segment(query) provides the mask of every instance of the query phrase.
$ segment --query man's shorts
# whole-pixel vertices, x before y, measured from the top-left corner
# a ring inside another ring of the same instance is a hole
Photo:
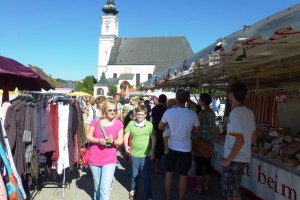
[[[222,177],[221,179],[223,196],[226,197],[232,197],[230,198],[237,197],[241,197],[241,187],[240,187],[242,175],[244,170],[247,165],[247,163],[236,162],[232,161],[228,167],[223,167],[222,172]]]
[[[182,152],[169,149],[169,153],[167,154],[165,159],[166,169],[167,172],[174,172],[176,168],[177,164],[177,160],[179,159],[179,174],[182,176],[187,176],[190,169],[191,168],[192,158],[191,152]]]

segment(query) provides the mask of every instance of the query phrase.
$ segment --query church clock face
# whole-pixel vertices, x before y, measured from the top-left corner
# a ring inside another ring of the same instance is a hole
[[[104,24],[109,25],[110,22],[108,20],[104,22],[106,23]]]

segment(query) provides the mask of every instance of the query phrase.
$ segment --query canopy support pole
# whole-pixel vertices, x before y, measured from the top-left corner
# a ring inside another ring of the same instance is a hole
[[[4,78],[4,86],[2,96],[2,103],[1,104],[5,103],[5,102],[9,101],[9,93],[8,86],[8,82],[7,78]]]
[[[203,94],[202,93],[202,83],[200,79],[198,85],[199,95]]]

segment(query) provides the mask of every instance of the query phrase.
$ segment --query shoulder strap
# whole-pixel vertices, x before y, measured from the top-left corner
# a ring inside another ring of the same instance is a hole
[[[93,114],[93,118],[96,118],[97,117],[96,112],[96,111],[92,106]]]
[[[107,139],[108,138],[105,130],[101,122],[102,118],[99,118],[98,120],[98,124],[102,132],[105,139]],[[107,147],[112,145],[108,143],[105,145]]]
[[[103,134],[105,139],[107,138],[107,135],[103,126],[101,122],[101,119],[99,123],[98,123],[101,130]]]

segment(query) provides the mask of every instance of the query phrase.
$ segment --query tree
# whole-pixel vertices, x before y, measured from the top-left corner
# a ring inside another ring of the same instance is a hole
[[[57,81],[53,78],[52,77],[50,74],[46,79],[52,86],[53,88],[57,88],[59,85]]]
[[[113,94],[117,92],[117,86],[111,85],[113,86],[109,86],[108,90],[110,94]]]
[[[91,75],[92,76],[87,76],[81,81],[77,82],[76,87],[77,90],[80,91],[88,93],[92,95],[93,95],[94,83],[95,85],[96,81],[95,77]]]

